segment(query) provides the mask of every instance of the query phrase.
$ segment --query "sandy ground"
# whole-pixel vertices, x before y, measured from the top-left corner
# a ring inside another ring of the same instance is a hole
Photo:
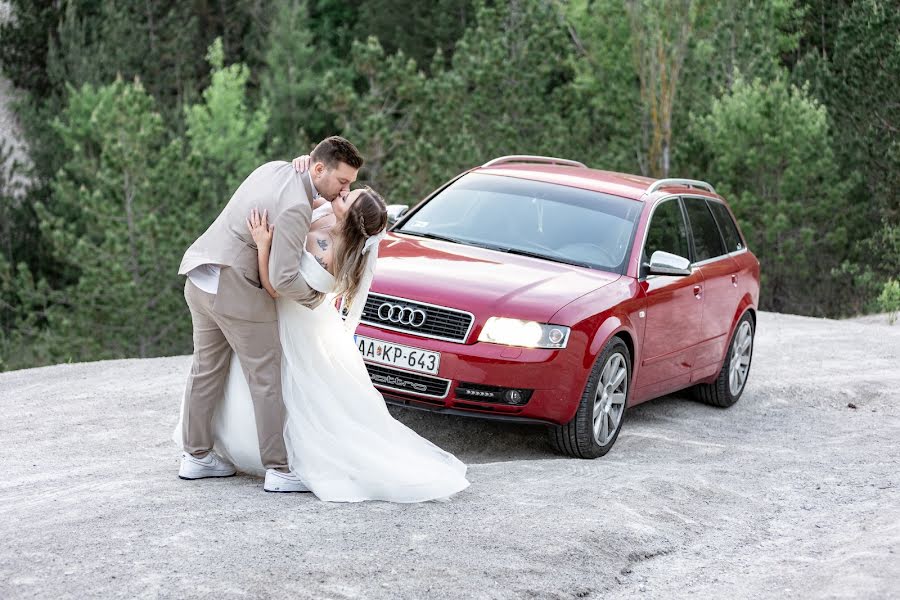
[[[739,404],[728,410],[713,409],[678,394],[632,409],[615,449],[604,459],[585,461],[558,458],[545,446],[542,430],[396,409],[398,418],[469,463],[472,486],[449,503],[327,505],[308,495],[265,494],[260,480],[246,476],[189,483],[176,478],[178,452],[169,439],[189,362],[187,357],[67,365],[0,374],[0,598],[179,598],[184,597],[417,598],[898,598],[900,590],[900,327],[877,322],[832,321],[763,313],[749,385]]]

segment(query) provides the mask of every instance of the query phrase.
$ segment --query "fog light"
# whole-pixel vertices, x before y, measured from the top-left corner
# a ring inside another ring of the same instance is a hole
[[[513,389],[506,392],[506,401],[511,404],[521,404],[524,398],[523,394],[518,390]]]
[[[504,404],[512,406],[523,406],[528,403],[533,393],[533,390],[527,389],[517,389],[462,382],[461,381],[456,389],[456,394],[457,398],[477,401],[487,403],[495,403]]]

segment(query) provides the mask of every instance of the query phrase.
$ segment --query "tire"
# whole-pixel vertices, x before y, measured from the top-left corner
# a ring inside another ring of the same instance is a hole
[[[746,312],[739,321],[732,335],[722,367],[715,381],[709,384],[699,384],[694,387],[694,393],[696,398],[703,403],[722,408],[730,407],[739,400],[746,386],[746,382],[749,376],[755,332],[753,320],[749,312]],[[736,359],[737,352],[741,352],[740,356]]]
[[[577,411],[571,421],[563,425],[550,427],[548,431],[550,443],[557,452],[576,458],[593,459],[607,454],[615,443],[624,421],[632,375],[631,357],[627,346],[620,338],[614,337],[608,343],[595,362],[582,395]],[[596,433],[594,420],[595,406],[599,412],[597,426]],[[617,382],[624,369],[624,378]],[[601,386],[601,381],[607,385]]]

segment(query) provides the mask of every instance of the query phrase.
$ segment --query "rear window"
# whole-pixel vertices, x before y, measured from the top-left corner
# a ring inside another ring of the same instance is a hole
[[[694,261],[699,262],[726,254],[718,227],[705,200],[697,198],[688,197],[684,199],[693,238],[695,252]]]
[[[726,248],[727,252],[733,252],[744,248],[738,229],[726,206],[720,202],[708,201],[710,207],[726,243]]]

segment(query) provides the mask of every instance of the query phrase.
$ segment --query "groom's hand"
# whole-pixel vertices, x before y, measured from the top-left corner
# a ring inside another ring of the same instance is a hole
[[[309,168],[311,161],[310,155],[303,155],[293,159],[292,164],[296,172],[301,173],[306,172]]]

